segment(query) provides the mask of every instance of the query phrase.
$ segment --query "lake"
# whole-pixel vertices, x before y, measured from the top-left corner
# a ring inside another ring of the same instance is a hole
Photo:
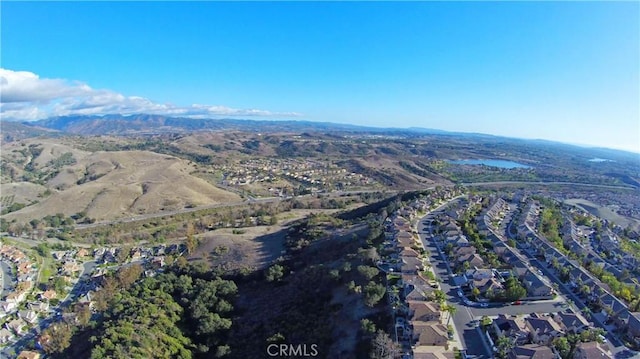
[[[594,158],[587,160],[590,162],[613,162],[615,161],[607,159],[599,158]]]
[[[483,165],[507,169],[520,168],[530,168],[530,166],[523,164],[511,161],[504,160],[486,159],[478,160],[480,159],[466,159],[462,160],[452,160],[446,161],[453,164],[476,165]]]

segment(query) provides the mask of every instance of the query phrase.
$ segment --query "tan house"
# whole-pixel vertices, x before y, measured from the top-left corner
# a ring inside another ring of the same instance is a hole
[[[439,322],[441,317],[440,307],[437,303],[429,301],[408,301],[409,309],[409,317],[412,321],[417,322],[433,322],[431,321]]]
[[[613,357],[611,353],[605,348],[596,342],[588,342],[584,343],[579,343],[576,347],[573,358],[576,359],[612,359]]]
[[[37,352],[24,350],[18,355],[17,359],[39,359],[41,358],[41,354]]]
[[[41,297],[44,298],[48,300],[54,299],[57,297],[57,293],[53,290],[47,290],[41,294]]]
[[[446,326],[442,324],[433,324],[422,322],[415,322],[413,325],[413,337],[415,346],[445,346],[448,340],[448,332]]]
[[[526,344],[528,345],[517,346],[513,348],[509,354],[508,358],[511,359],[559,359],[559,356],[549,347],[545,345],[535,344]]]

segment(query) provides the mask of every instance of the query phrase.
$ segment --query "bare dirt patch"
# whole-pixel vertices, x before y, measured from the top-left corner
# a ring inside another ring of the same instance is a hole
[[[252,269],[262,269],[283,254],[286,232],[280,225],[270,227],[253,227],[238,229],[219,229],[198,236],[200,244],[194,253],[189,257],[189,261],[206,261],[213,267],[221,267],[227,270]]]

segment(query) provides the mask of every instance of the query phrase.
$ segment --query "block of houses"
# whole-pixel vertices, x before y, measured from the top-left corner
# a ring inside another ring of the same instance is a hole
[[[575,349],[574,355],[573,359],[612,359],[613,357],[609,350],[605,346],[600,344],[596,342],[585,342],[583,343],[578,343]]]
[[[527,345],[516,346],[510,351],[508,358],[511,359],[558,359],[559,357],[549,346],[537,344],[525,344]]]
[[[448,340],[448,331],[445,325],[441,324],[428,323],[420,322],[415,322],[413,325],[413,336],[414,346],[445,346]]]
[[[434,302],[428,301],[417,301],[409,300],[408,303],[409,310],[408,311],[408,318],[415,322],[439,322],[441,317],[441,312],[439,304]]]

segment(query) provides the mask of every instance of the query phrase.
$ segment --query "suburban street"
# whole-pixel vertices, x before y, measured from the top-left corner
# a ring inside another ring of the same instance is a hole
[[[4,297],[4,291],[11,289],[13,286],[12,273],[11,268],[8,264],[3,261],[0,261],[0,267],[1,271],[0,275],[2,276],[2,287],[0,287],[0,297]]]
[[[443,205],[421,219],[418,224],[418,232],[425,249],[429,251],[429,260],[440,283],[441,289],[446,295],[447,302],[456,307],[456,312],[453,317],[453,323],[460,341],[466,350],[467,355],[478,358],[493,358],[492,351],[477,324],[483,316],[495,317],[501,314],[508,315],[519,315],[523,314],[556,312],[564,310],[567,304],[563,296],[555,299],[530,302],[523,301],[521,305],[495,304],[485,308],[466,305],[458,295],[458,287],[450,285],[452,274],[443,258],[443,254],[431,238],[432,232],[431,221],[445,205]],[[528,257],[525,263],[529,262]]]

